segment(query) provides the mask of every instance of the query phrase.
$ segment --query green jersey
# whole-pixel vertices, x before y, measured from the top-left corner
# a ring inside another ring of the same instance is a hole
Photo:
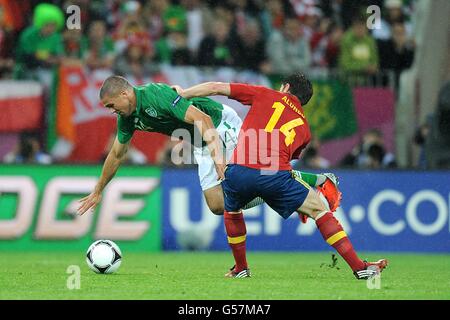
[[[162,83],[151,83],[143,86],[134,87],[134,91],[136,96],[136,109],[130,116],[126,117],[118,115],[117,127],[117,134],[119,142],[123,144],[128,142],[132,137],[135,130],[154,132],[158,132],[170,136],[176,129],[185,129],[189,132],[191,139],[190,143],[194,143],[194,137],[196,129],[193,124],[184,122],[186,111],[191,104],[211,117],[213,123],[216,128],[220,124],[222,117],[223,105],[209,98],[203,97],[188,99],[183,98],[176,93],[170,86]]]
[[[42,59],[46,59],[48,56],[53,55],[58,56],[63,54],[64,50],[62,37],[60,33],[56,32],[46,37],[42,36],[39,29],[33,26],[29,27],[22,32],[20,36],[19,41],[17,48],[17,61],[21,63],[25,63],[27,59],[29,59],[28,55],[35,55]]]

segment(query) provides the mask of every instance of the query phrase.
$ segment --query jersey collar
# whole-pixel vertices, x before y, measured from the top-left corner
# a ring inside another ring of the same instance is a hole
[[[142,102],[142,92],[137,87],[133,87],[134,92],[136,97],[136,108],[135,112],[138,113],[141,108]]]

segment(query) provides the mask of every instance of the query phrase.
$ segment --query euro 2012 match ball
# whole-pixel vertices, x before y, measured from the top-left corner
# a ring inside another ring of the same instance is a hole
[[[97,273],[102,274],[110,274],[116,272],[119,268],[121,264],[122,258],[122,254],[120,249],[117,244],[110,240],[98,240],[91,244],[87,251],[86,258],[86,262],[90,269]]]

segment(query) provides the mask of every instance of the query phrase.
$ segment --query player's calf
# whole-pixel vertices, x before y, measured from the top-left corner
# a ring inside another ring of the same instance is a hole
[[[242,211],[238,212],[230,212],[224,211],[224,222],[227,235],[227,239],[235,260],[235,265],[232,269],[235,274],[241,274],[241,272],[248,269],[248,266],[246,258],[246,227]]]
[[[315,219],[317,227],[321,233],[325,241],[335,249],[347,263],[354,272],[365,269],[366,267],[365,263],[358,257],[347,235],[338,220],[334,216],[332,212],[326,210],[324,205],[315,191],[310,190],[307,197],[302,205],[298,210],[298,212],[305,214]]]

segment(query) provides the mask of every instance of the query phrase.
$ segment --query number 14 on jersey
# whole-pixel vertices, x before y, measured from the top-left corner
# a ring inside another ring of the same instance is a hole
[[[285,142],[286,146],[291,145],[294,141],[296,135],[295,128],[304,124],[304,121],[300,117],[286,123],[281,126],[279,130],[285,137]],[[272,106],[273,109],[275,109],[272,115],[265,128],[265,132],[271,133],[274,129],[280,119],[283,112],[286,107],[280,102],[275,102]]]

